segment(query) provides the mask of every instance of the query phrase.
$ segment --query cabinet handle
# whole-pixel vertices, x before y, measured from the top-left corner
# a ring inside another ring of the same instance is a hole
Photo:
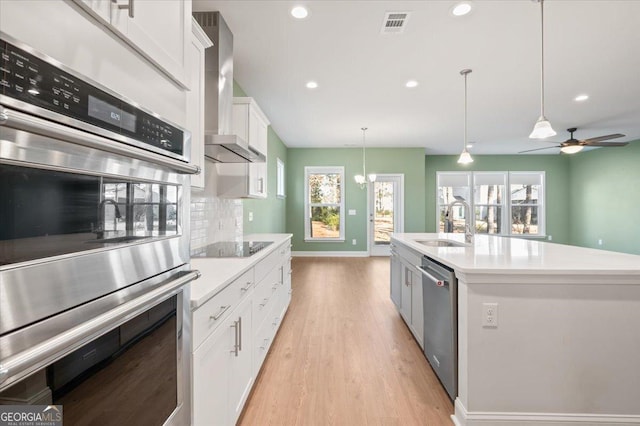
[[[265,340],[264,338],[263,345],[259,347],[261,348],[259,349],[265,350],[265,349],[268,344],[269,340],[267,337]]]
[[[118,9],[123,10],[128,10],[128,14],[129,18],[134,18],[134,0],[128,0],[128,2],[126,5],[118,3],[118,0],[112,0],[113,3],[117,4]]]
[[[264,307],[267,303],[269,299],[267,298],[266,298],[262,301],[264,302],[259,305],[260,306]]]
[[[274,320],[275,321],[271,324],[274,326],[277,326],[279,318],[277,316]]]
[[[218,314],[210,316],[210,320],[217,320],[232,306],[230,305],[226,306],[221,306],[219,311]]]
[[[238,340],[239,325],[239,321],[234,321],[234,324],[230,326],[235,329],[234,330],[234,334],[235,340],[234,345],[234,349],[229,352],[236,354],[235,355],[235,357],[238,357],[239,345]]]
[[[247,284],[246,287],[241,287],[241,289],[240,290],[244,292],[244,291],[248,291],[250,288],[252,283],[250,282],[245,283]]]
[[[264,180],[263,178],[259,178],[258,181],[258,187],[259,187],[258,191],[259,193],[263,193],[264,191]]]
[[[242,317],[240,316],[238,320],[239,337],[238,342],[238,348],[241,352],[242,350]]]

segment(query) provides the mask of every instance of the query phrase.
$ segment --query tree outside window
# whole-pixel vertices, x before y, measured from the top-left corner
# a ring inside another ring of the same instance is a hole
[[[305,240],[344,241],[344,197],[342,185],[344,174],[344,167],[305,167],[306,180],[305,213]]]

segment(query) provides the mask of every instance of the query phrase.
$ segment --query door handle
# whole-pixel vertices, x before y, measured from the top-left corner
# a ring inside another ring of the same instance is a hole
[[[422,274],[435,283],[436,286],[441,287],[446,287],[449,283],[445,280],[441,280],[437,278],[423,269],[421,266],[416,265],[416,267]]]
[[[230,326],[235,329],[234,330],[234,339],[235,337],[234,347],[230,352],[235,354],[235,357],[238,357],[239,345],[238,341],[239,333],[238,335],[239,327],[239,322],[234,320],[234,324]]]

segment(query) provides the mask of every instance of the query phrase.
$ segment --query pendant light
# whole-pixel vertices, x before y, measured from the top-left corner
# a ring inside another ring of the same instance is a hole
[[[473,71],[470,69],[463,69],[460,73],[464,78],[464,141],[463,150],[457,162],[460,164],[468,164],[474,161],[470,154],[467,150],[467,75]]]
[[[534,139],[544,139],[556,135],[556,133],[551,126],[550,122],[546,118],[544,114],[544,15],[543,8],[544,0],[539,0],[540,4],[541,28],[541,112],[540,116],[535,124],[534,129],[528,137]]]
[[[376,178],[377,178],[376,174],[372,174],[366,175],[366,154],[365,150],[366,140],[366,130],[369,128],[363,127],[361,129],[363,133],[363,145],[362,149],[363,157],[363,171],[362,175],[356,175],[354,178],[357,184],[359,184],[361,188],[365,187],[367,183],[367,178],[369,182],[375,182]]]

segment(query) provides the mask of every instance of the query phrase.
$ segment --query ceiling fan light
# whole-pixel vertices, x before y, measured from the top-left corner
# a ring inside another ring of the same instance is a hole
[[[354,178],[356,183],[360,185],[364,185],[366,183],[366,179],[365,176],[361,175],[355,175]]]
[[[469,152],[465,148],[461,154],[457,162],[460,164],[468,164],[473,162],[474,161]]]
[[[543,116],[540,116],[535,125],[533,130],[529,136],[529,138],[534,139],[544,139],[556,135],[556,133],[551,126],[550,122]]]
[[[580,152],[584,147],[581,145],[569,145],[561,147],[561,152],[567,154],[574,154]]]

